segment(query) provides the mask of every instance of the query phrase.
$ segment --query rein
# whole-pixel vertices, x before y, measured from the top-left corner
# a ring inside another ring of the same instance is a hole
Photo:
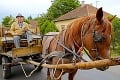
[[[78,54],[74,52],[68,48],[63,44],[58,41],[57,42],[58,44],[65,49],[80,59],[81,59],[86,62],[86,60],[81,57],[82,56],[76,55]]]
[[[84,47],[83,43],[83,39],[82,39],[84,36],[86,32],[86,30],[84,30],[84,25],[86,24],[83,24],[81,30],[81,41],[82,43],[80,47],[80,45],[75,39],[72,34],[72,38],[73,42],[78,49],[77,53],[80,54],[82,53],[80,52],[84,50],[87,55],[88,55],[91,60],[95,60],[102,59],[99,55],[96,43],[98,42],[102,42],[104,39],[105,38],[101,35],[98,35],[96,32],[98,31],[95,31],[95,27],[93,26],[93,27],[92,31],[93,29],[92,34],[94,46],[95,47],[91,50],[95,51],[96,55],[96,57],[95,58],[91,56],[88,52]],[[92,25],[96,24],[95,23],[94,24],[95,20],[96,19],[91,20],[90,24],[91,22],[90,26],[92,23]],[[105,25],[105,24],[104,23],[104,25]]]
[[[83,51],[83,46],[80,46],[74,38],[72,35],[72,37],[73,43],[77,46],[78,50],[77,53],[80,54],[81,54],[82,49]]]
[[[83,42],[82,43],[81,47],[74,38],[72,34],[73,43],[77,46],[78,49],[77,54],[81,54],[81,53],[84,49],[85,53],[89,56],[89,58],[93,60],[94,59],[88,52],[84,47]],[[82,36],[83,38],[82,32],[81,30],[81,36],[82,34],[81,39],[82,42]],[[86,61],[88,60],[83,59]],[[83,27],[83,26],[82,25],[82,27]]]

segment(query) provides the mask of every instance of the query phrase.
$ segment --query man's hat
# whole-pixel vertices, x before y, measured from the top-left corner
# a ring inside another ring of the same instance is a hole
[[[19,17],[24,17],[22,14],[18,13],[18,16],[17,14],[16,18]]]

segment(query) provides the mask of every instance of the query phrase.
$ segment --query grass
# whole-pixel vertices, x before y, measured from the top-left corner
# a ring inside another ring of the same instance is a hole
[[[111,50],[111,57],[116,57],[120,56],[120,50]]]

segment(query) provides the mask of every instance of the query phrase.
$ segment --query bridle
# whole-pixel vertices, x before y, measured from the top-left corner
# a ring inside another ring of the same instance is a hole
[[[94,57],[89,53],[87,52],[83,44],[83,38],[86,34],[87,32],[84,28],[84,24],[82,25],[81,34],[81,44],[78,44],[76,40],[74,38],[72,33],[72,38],[73,42],[72,42],[74,45],[74,49],[70,50],[72,49],[70,49],[60,42],[56,40],[57,44],[58,44],[65,49],[64,52],[66,50],[71,53],[72,53],[73,59],[74,62],[74,59],[79,59],[81,62],[81,60],[86,62],[88,61],[84,59],[81,55],[81,51],[84,50],[91,60],[96,61],[94,60],[99,60],[104,59],[100,57],[100,53],[98,51],[97,43],[102,42],[103,42],[105,38],[102,33],[103,32],[99,33],[99,32],[95,30],[95,25],[94,26],[95,23],[95,19],[94,19],[90,22],[89,27],[91,24],[94,25],[92,28],[92,35],[94,46],[92,50],[96,52],[95,53],[96,57]],[[96,68],[103,71],[109,68],[107,67],[103,67],[99,68]],[[76,53],[75,49],[77,46],[78,50]],[[103,28],[106,24],[104,21]]]
[[[100,57],[100,53],[98,52],[97,43],[99,43],[103,41],[104,41],[105,37],[101,34],[103,33],[99,33],[99,32],[95,30],[95,26],[92,26],[92,36],[93,38],[94,48],[91,50],[96,52],[95,53],[96,57],[94,57],[96,58],[92,57],[92,55],[88,53],[86,49],[84,47],[83,42],[83,38],[85,35],[87,31],[84,29],[84,26],[85,24],[82,25],[81,34],[81,43],[82,41],[81,45],[78,44],[76,40],[75,40],[73,36],[72,35],[73,41],[73,43],[80,49],[76,52],[79,52],[81,49],[82,47],[83,49],[89,57],[90,59],[94,61],[95,60],[99,60],[103,58]],[[91,26],[91,25],[95,25],[95,20],[97,19],[92,19],[94,20],[91,20],[89,25]],[[105,24],[105,22],[103,25],[104,28]]]
[[[103,37],[102,33],[99,33],[93,29],[92,38],[93,36],[94,49],[91,50],[95,51],[96,55],[96,56],[95,60],[99,60],[103,58],[101,56],[100,58],[100,53],[98,52],[97,43],[99,43],[103,41],[104,41],[105,37]]]

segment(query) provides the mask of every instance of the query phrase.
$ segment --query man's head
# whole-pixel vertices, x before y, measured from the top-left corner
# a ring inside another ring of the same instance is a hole
[[[18,21],[19,22],[23,22],[23,20],[24,16],[22,14],[18,13],[18,15],[16,17]]]

